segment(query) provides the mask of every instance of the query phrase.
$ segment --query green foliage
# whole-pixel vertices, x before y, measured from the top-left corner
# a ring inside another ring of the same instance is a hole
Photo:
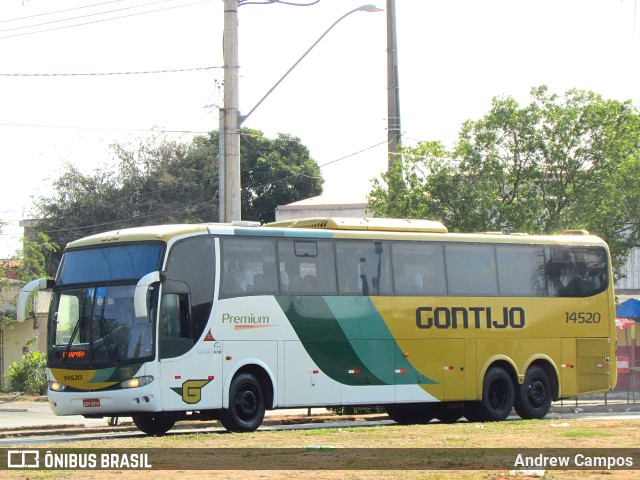
[[[490,111],[481,119],[463,123],[455,149],[448,151],[438,142],[424,142],[413,148],[403,148],[403,159],[396,170],[388,172],[374,187],[370,195],[370,206],[375,215],[438,219],[444,222],[451,231],[491,231],[539,233],[553,233],[566,229],[586,229],[601,236],[609,243],[616,268],[620,267],[640,237],[640,192],[634,185],[640,171],[640,115],[630,102],[607,100],[592,92],[570,90],[562,96],[549,93],[545,85],[531,90],[531,104],[521,107],[512,97],[494,98]]]
[[[30,395],[41,395],[45,393],[47,384],[46,375],[46,355],[40,352],[36,351],[23,355],[20,364],[14,361],[9,368],[5,380],[6,381],[5,388],[6,392],[23,392]],[[27,346],[31,346],[37,340],[37,336],[27,340]]]
[[[22,238],[22,248],[17,251],[14,258],[18,260],[20,265],[19,274],[22,281],[26,282],[47,276],[46,267],[47,258],[59,251],[59,246],[55,243],[53,243],[48,235],[42,232],[37,232],[33,238],[25,237]]]
[[[47,232],[55,243],[62,246],[75,239],[92,234],[126,227],[170,223],[197,223],[218,221],[218,132],[214,131],[205,136],[197,136],[190,144],[170,141],[163,137],[155,137],[136,144],[116,144],[112,146],[116,164],[98,167],[91,174],[84,174],[72,165],[68,165],[60,177],[53,182],[54,194],[37,200],[35,215],[42,220],[36,228],[41,232]],[[280,133],[276,139],[266,139],[259,130],[243,129],[241,139],[241,179],[242,217],[249,220],[272,221],[275,217],[275,207],[322,193],[322,181],[317,163],[311,158],[308,149],[300,143],[301,139]],[[46,271],[54,272],[59,258],[58,253],[50,258]]]
[[[22,239],[22,248],[16,251],[16,254],[12,258],[18,266],[19,279],[25,283],[38,278],[42,278],[47,276],[46,270],[47,260],[59,250],[59,248],[45,233],[38,233],[31,237],[26,237]],[[10,304],[15,304],[15,291],[11,291],[11,286],[8,279],[2,277],[5,273],[0,270],[0,294],[5,303]],[[9,326],[15,322],[15,312],[0,310],[0,328]]]

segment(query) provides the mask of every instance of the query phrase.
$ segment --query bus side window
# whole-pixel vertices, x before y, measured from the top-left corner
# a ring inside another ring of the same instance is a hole
[[[498,281],[494,247],[490,245],[470,244],[448,244],[445,248],[445,253],[448,290],[450,295],[471,295],[496,296],[498,292]]]
[[[253,295],[276,295],[280,289],[276,264],[275,239],[233,237],[221,238],[222,252],[222,270],[220,291],[219,298],[226,298]]]
[[[496,251],[498,268],[499,286],[500,295],[505,296],[547,296],[546,279],[544,275],[544,248],[537,246],[526,246],[498,245]]]
[[[160,341],[159,346],[160,354],[160,358],[171,358],[179,356],[190,350],[194,343],[190,330],[190,319],[189,294],[175,294],[169,293],[163,295],[160,320]]]
[[[336,282],[334,253],[332,241],[327,240],[292,240],[278,240],[279,273],[282,292],[293,295],[331,295],[336,293]]]
[[[606,255],[603,249],[591,248],[575,248],[575,277],[576,289],[579,296],[585,297],[597,294],[605,290],[607,286],[607,266]]]
[[[387,295],[392,293],[392,287],[390,261],[390,250],[388,242],[372,241],[358,241],[338,240],[336,244],[336,249],[338,272],[338,284],[341,295]]]
[[[573,297],[578,295],[575,274],[575,264],[573,251],[566,247],[550,247],[549,261],[547,263],[546,270],[548,281],[549,295],[559,297]]]

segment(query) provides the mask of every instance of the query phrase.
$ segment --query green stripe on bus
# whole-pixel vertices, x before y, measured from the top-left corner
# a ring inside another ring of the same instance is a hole
[[[281,296],[276,298],[307,352],[319,368],[332,379],[340,383],[353,386],[372,385],[384,385],[389,384],[372,372],[360,358],[354,349],[350,340],[346,335],[322,296]]]
[[[96,370],[94,375],[88,383],[117,382],[118,382],[132,378],[141,368],[142,364],[131,364],[122,366],[100,369]]]
[[[391,384],[432,384],[436,382],[420,374],[404,355],[386,324],[380,313],[369,297],[361,296],[324,297],[326,302],[344,333],[349,340],[356,353],[365,365],[386,383]]]

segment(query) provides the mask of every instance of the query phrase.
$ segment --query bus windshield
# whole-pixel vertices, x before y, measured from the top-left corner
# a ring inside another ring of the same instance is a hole
[[[136,362],[143,358],[148,359],[153,353],[152,316],[136,318],[134,306],[134,292],[137,281],[145,275],[159,269],[164,246],[160,243],[137,243],[71,250],[64,253],[56,284],[60,286],[53,294],[49,319],[49,364],[68,367],[79,366],[90,367]]]
[[[126,280],[137,281],[148,273],[159,270],[161,257],[163,252],[163,243],[137,243],[139,244],[111,245],[98,248],[78,249],[65,252],[55,285],[65,285],[87,283],[103,283]]]
[[[54,293],[50,314],[49,337],[49,363],[53,365],[75,366],[79,365],[112,364],[132,362],[152,355],[152,327],[151,318],[136,318],[133,303],[134,285],[104,286],[86,288],[70,289]]]

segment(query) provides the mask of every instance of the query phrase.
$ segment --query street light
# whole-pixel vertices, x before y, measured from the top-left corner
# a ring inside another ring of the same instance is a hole
[[[219,167],[219,219],[223,222],[241,220],[240,153],[240,126],[288,75],[329,32],[341,21],[348,16],[356,12],[378,12],[383,10],[371,4],[363,5],[346,13],[336,20],[307,50],[246,115],[240,115],[238,109],[238,53],[237,30],[237,16],[238,0],[224,0],[225,6],[225,32],[224,39],[225,75],[224,110],[221,110],[219,137],[220,152]]]
[[[239,115],[239,125],[241,125],[275,89],[289,74],[307,55],[338,23],[348,16],[356,12],[366,12],[370,13],[384,11],[372,4],[365,4],[348,12],[336,20],[306,51],[289,69],[271,88],[246,115]]]

